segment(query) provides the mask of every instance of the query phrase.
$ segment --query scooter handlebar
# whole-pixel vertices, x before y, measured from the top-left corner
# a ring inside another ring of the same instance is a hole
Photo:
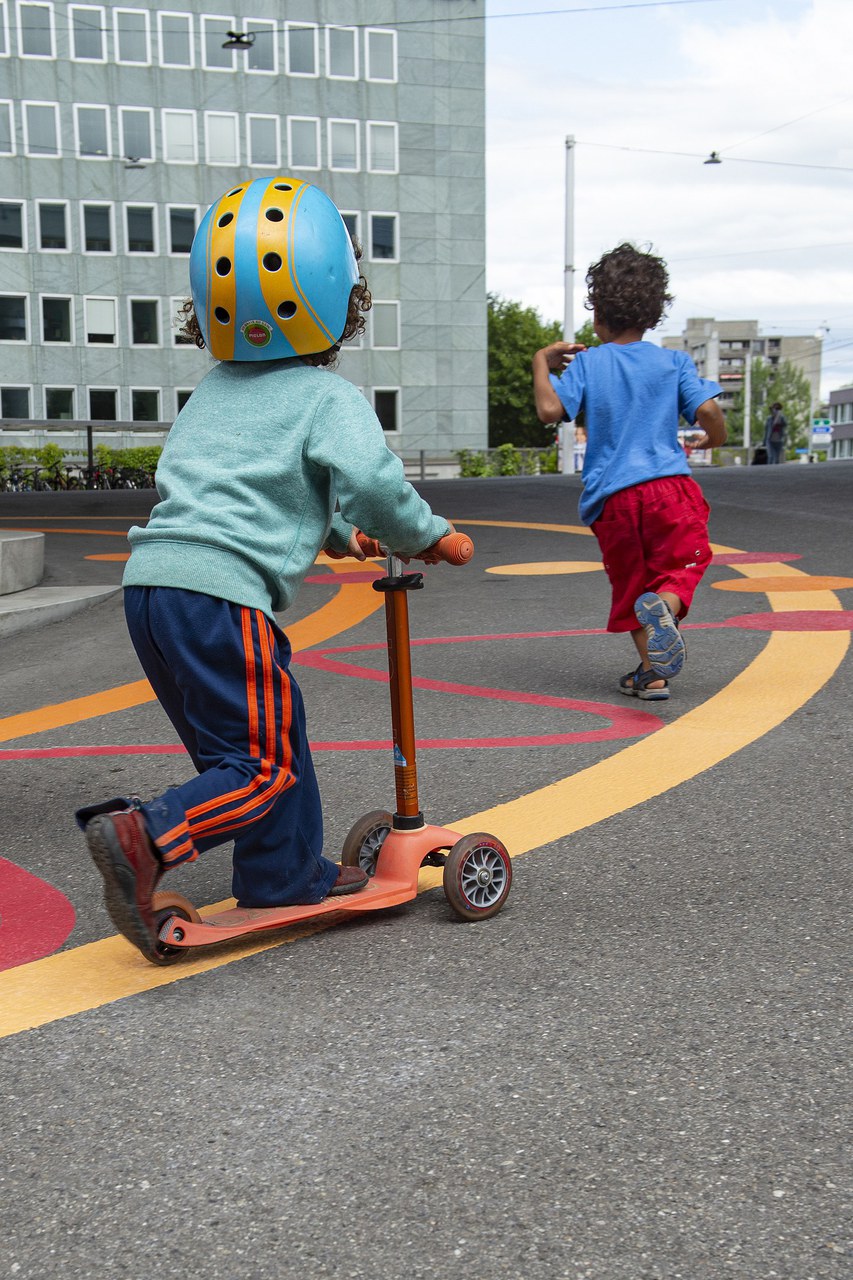
[[[442,561],[457,566],[465,564],[474,556],[474,546],[471,538],[464,534],[454,531],[442,538],[431,547],[413,557],[428,564],[438,563]]]
[[[473,542],[468,535],[453,531],[442,538],[430,547],[419,553],[405,558],[417,560],[427,564],[435,564],[441,562],[459,566],[468,562],[474,554]],[[383,557],[388,553],[380,542],[357,529],[356,540],[365,557],[373,559]],[[334,558],[343,558],[344,553],[333,552],[327,548],[327,554]]]

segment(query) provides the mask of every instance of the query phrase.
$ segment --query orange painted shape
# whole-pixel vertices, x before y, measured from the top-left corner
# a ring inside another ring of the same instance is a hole
[[[710,583],[713,588],[725,591],[754,593],[830,591],[853,588],[853,578],[826,576],[809,576],[797,577],[789,576],[739,578]]]
[[[123,553],[109,553],[89,555],[84,557],[87,560],[109,562],[126,562],[130,557],[130,552]]]

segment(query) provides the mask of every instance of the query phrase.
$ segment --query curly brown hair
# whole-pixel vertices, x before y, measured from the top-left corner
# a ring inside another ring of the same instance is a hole
[[[664,260],[629,243],[623,243],[602,256],[599,261],[590,266],[586,278],[588,296],[585,306],[616,335],[631,329],[643,331],[655,328],[661,321],[674,298],[667,292],[669,281],[667,268]]]
[[[366,327],[364,315],[372,307],[372,297],[365,276],[361,273],[350,293],[347,315],[343,331],[337,343],[323,352],[301,356],[304,363],[319,367],[332,367],[336,364],[342,344],[362,335]],[[192,299],[187,299],[177,311],[180,327],[178,332],[201,349],[206,347]],[[353,247],[357,263],[361,258],[364,252],[357,240],[353,239]]]

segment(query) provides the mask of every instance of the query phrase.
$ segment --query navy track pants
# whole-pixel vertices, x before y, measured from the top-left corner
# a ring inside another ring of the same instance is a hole
[[[141,806],[146,826],[166,866],[193,859],[205,850],[234,839],[232,892],[242,906],[274,906],[322,901],[337,877],[337,866],[322,855],[322,816],[319,792],[310,752],[301,693],[289,670],[291,651],[286,635],[261,611],[191,591],[159,587],[127,587],[123,596],[130,637],[149,682],[197,768],[199,775]]]

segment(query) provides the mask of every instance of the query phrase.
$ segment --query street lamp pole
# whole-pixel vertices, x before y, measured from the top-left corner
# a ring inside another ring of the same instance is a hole
[[[563,339],[570,343],[574,341],[574,310],[573,306],[574,266],[574,157],[575,139],[572,134],[565,138],[565,242]],[[573,422],[564,422],[558,427],[560,472],[573,475],[575,467],[574,451],[575,429]]]
[[[574,161],[575,138],[572,134],[565,138],[565,255],[564,278],[564,317],[563,336],[565,341],[574,342],[574,310],[573,306],[574,264]]]

